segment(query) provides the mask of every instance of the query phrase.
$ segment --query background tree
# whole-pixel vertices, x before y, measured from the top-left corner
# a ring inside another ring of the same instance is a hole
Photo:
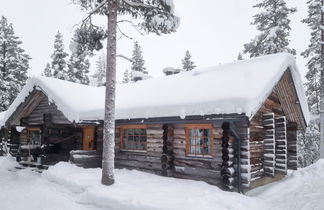
[[[315,162],[319,158],[320,132],[320,121],[319,117],[321,104],[320,105],[321,91],[321,73],[324,67],[323,63],[324,59],[323,44],[322,46],[323,39],[322,34],[323,36],[323,0],[307,0],[308,10],[308,17],[301,21],[306,24],[311,30],[311,34],[310,41],[308,47],[301,55],[308,60],[307,64],[308,70],[306,74],[306,80],[305,84],[306,90],[306,94],[308,101],[309,106],[314,119],[310,121],[308,126],[305,132],[299,132],[298,139],[298,162],[301,167],[304,167]]]
[[[185,71],[189,71],[193,70],[196,66],[195,66],[193,61],[191,61],[191,55],[188,50],[185,52],[185,56],[184,59],[180,60],[182,61],[183,69]]]
[[[148,74],[147,70],[146,72],[146,67],[144,66],[145,62],[142,53],[141,48],[138,42],[136,40],[134,43],[134,47],[131,62],[132,62],[131,67],[131,71],[134,72],[140,72],[144,74]],[[132,80],[133,82],[133,79]]]
[[[52,74],[52,70],[50,65],[48,62],[42,74],[42,76],[50,77],[54,76]]]
[[[124,83],[128,83],[132,81],[131,73],[127,70],[129,69],[126,69],[124,73],[123,82]]]
[[[107,57],[106,80],[106,92],[105,111],[104,128],[103,151],[102,174],[102,184],[109,185],[114,184],[114,175],[113,171],[114,167],[115,125],[115,91],[116,69],[116,53],[117,19],[118,14],[121,15],[127,15],[139,21],[138,25],[143,31],[155,33],[159,35],[162,33],[170,33],[176,30],[179,23],[179,19],[173,15],[174,9],[172,0],[144,0],[140,1],[126,0],[96,0],[92,1],[88,0],[74,0],[79,3],[83,9],[90,11],[88,17],[83,20],[82,29],[79,37],[84,43],[88,43],[88,50],[100,50],[103,46],[101,42],[107,35]],[[93,25],[90,17],[95,14],[103,15],[107,16],[108,25],[107,26],[108,30],[106,34],[101,27]]]
[[[68,64],[68,69],[67,74],[68,80],[74,82],[88,85],[89,83],[89,78],[88,76],[90,65],[89,59],[87,57],[89,53],[88,52],[82,44],[82,43],[77,42],[79,41],[78,37],[78,29],[77,28],[75,36],[72,40],[71,45],[70,43],[70,48],[72,52]]]
[[[29,60],[31,59],[20,46],[23,43],[19,39],[15,34],[11,23],[8,23],[7,19],[3,15],[0,20],[0,111],[5,111],[16,97],[19,92],[24,85],[27,79],[27,71],[29,67]]]
[[[299,131],[297,137],[298,142],[297,146],[298,162],[298,167],[305,167],[316,162],[319,158],[320,156],[319,152],[320,146],[320,139],[319,122],[319,118],[314,118],[309,122],[308,127],[307,127],[305,132],[303,132]]]
[[[68,79],[67,72],[67,65],[66,58],[68,55],[64,50],[63,37],[59,30],[55,36],[54,47],[54,51],[52,55],[51,56],[52,60],[51,67],[53,70],[53,77],[56,78],[64,80]]]
[[[258,35],[248,43],[244,45],[244,54],[249,53],[251,57],[256,57],[262,55],[277,53],[282,52],[288,52],[294,54],[296,54],[295,50],[288,47],[290,41],[288,38],[291,29],[289,23],[290,25],[291,20],[287,17],[297,11],[295,8],[288,8],[286,4],[286,0],[263,0],[254,6],[255,8],[259,8],[261,11],[257,14],[254,17],[253,25],[256,25],[258,31],[261,33]]]
[[[323,60],[321,39],[322,29],[321,31],[322,5],[322,0],[310,0],[307,2],[308,6],[308,17],[301,21],[306,24],[311,30],[311,36],[309,44],[307,49],[303,52],[301,54],[304,58],[308,59],[307,65],[308,69],[306,76],[306,84],[305,82],[306,89],[306,93],[308,100],[309,105],[313,114],[319,114],[320,108],[320,81],[321,75],[320,75],[322,67]]]
[[[96,86],[105,86],[106,80],[106,67],[105,56],[103,52],[101,56],[100,55],[96,63],[96,71],[94,75],[93,74],[94,81],[95,79]]]

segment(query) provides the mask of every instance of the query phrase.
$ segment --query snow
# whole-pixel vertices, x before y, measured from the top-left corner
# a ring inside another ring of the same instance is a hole
[[[0,130],[1,128],[4,124],[5,122],[4,117],[5,119],[5,112],[0,112]]]
[[[111,186],[104,186],[100,184],[101,174],[101,169],[84,169],[68,163],[62,162],[59,163],[40,174],[29,169],[19,170],[15,170],[16,163],[8,157],[0,157],[0,184],[1,188],[0,195],[0,209],[13,210],[46,209],[67,209],[71,210],[96,209],[102,209],[121,210],[125,209],[140,210],[173,210],[220,209],[226,210],[229,209],[252,210],[265,209],[265,206],[257,200],[235,193],[227,192],[223,191],[216,187],[202,182],[163,177],[134,170],[127,170],[125,169],[115,170],[116,178],[116,183]]]
[[[324,203],[323,197],[324,193],[324,159],[311,166],[297,171],[288,171],[288,176],[281,181],[257,188],[244,195],[233,192],[222,191],[218,187],[197,181],[163,177],[134,170],[115,169],[116,183],[111,186],[104,186],[100,184],[101,174],[101,169],[84,169],[65,162],[61,162],[51,167],[46,171],[39,173],[29,168],[20,170],[16,169],[18,165],[12,157],[0,157],[0,209],[13,210],[27,210],[36,209],[49,210],[58,209],[81,210],[96,210],[103,209],[120,210],[124,209],[159,210],[180,210],[184,209],[193,210],[199,209],[204,210],[214,209],[231,210],[278,210],[323,209]]]
[[[249,118],[253,117],[280,79],[287,68],[289,67],[291,71],[299,99],[306,122],[308,122],[310,117],[306,99],[300,75],[295,63],[295,59],[292,55],[285,53],[280,53],[236,62],[203,69],[195,70],[182,73],[161,78],[157,78],[140,81],[135,83],[117,84],[116,97],[116,119],[150,118],[161,117],[179,116],[183,118],[190,115],[199,115],[245,113]],[[16,109],[25,99],[35,86],[42,91],[49,97],[50,101],[55,103],[60,111],[72,122],[79,122],[89,120],[102,120],[104,117],[105,87],[92,87],[51,78],[41,77],[35,77],[28,80],[26,85],[9,108],[5,115],[4,120],[7,120]]]

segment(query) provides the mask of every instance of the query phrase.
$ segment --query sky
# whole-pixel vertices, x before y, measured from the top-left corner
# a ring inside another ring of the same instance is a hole
[[[181,60],[184,56],[186,50],[190,51],[193,60],[198,68],[213,66],[223,63],[231,62],[237,59],[238,54],[243,48],[243,44],[248,42],[258,33],[254,26],[250,24],[253,20],[253,15],[259,11],[252,7],[257,1],[251,0],[174,0],[176,15],[180,17],[181,22],[177,32],[171,34],[158,36],[153,34],[143,36],[135,31],[131,26],[123,25],[122,30],[139,42],[142,49],[146,68],[153,77],[163,76],[162,68],[169,67],[181,68]],[[23,42],[22,46],[31,57],[29,75],[32,76],[41,74],[47,63],[51,62],[51,55],[53,51],[54,39],[55,34],[59,31],[63,34],[66,52],[70,53],[69,44],[75,28],[86,15],[78,6],[73,4],[71,0],[0,0],[0,15],[6,17],[13,25],[16,34]],[[309,30],[306,25],[299,22],[307,16],[307,7],[304,0],[289,0],[287,5],[297,7],[298,12],[291,16],[291,47],[295,48],[298,54],[307,48],[309,40]],[[118,53],[130,57],[133,49],[133,41],[127,38],[121,38],[118,42]],[[125,70],[130,68],[130,63],[122,58],[117,58],[117,80],[121,80]],[[306,60],[297,54],[297,64],[303,76],[307,70],[305,66]],[[94,56],[91,60],[91,75],[95,70],[95,62],[98,58]],[[106,18],[98,18],[97,23],[106,24]],[[102,51],[96,54],[101,55]]]

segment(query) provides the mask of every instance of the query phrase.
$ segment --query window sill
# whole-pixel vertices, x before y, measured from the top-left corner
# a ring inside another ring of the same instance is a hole
[[[213,159],[213,156],[211,155],[195,155],[189,154],[187,155],[186,156],[186,157],[191,158],[204,159],[204,158],[207,159]]]
[[[122,152],[128,152],[141,153],[147,153],[147,151],[145,150],[134,150],[124,149],[119,150]]]

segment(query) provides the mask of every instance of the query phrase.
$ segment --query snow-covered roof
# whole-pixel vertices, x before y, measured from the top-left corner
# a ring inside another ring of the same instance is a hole
[[[1,128],[4,124],[5,112],[0,112],[0,130]]]
[[[208,68],[195,70],[161,78],[157,78],[141,81],[135,83],[117,84],[116,97],[116,119],[123,119],[146,118],[178,116],[182,118],[186,116],[198,115],[221,114],[244,113],[251,118],[256,113],[288,67],[290,68],[306,123],[309,119],[309,113],[306,99],[300,75],[295,63],[295,59],[292,55],[285,53],[281,53],[230,63]],[[30,79],[8,110],[5,116],[6,121],[10,116],[25,99],[35,86],[40,89],[48,96],[49,100],[55,103],[60,111],[71,121],[80,122],[84,120],[100,120],[104,119],[105,87],[93,87],[51,78],[41,77],[35,77]]]

